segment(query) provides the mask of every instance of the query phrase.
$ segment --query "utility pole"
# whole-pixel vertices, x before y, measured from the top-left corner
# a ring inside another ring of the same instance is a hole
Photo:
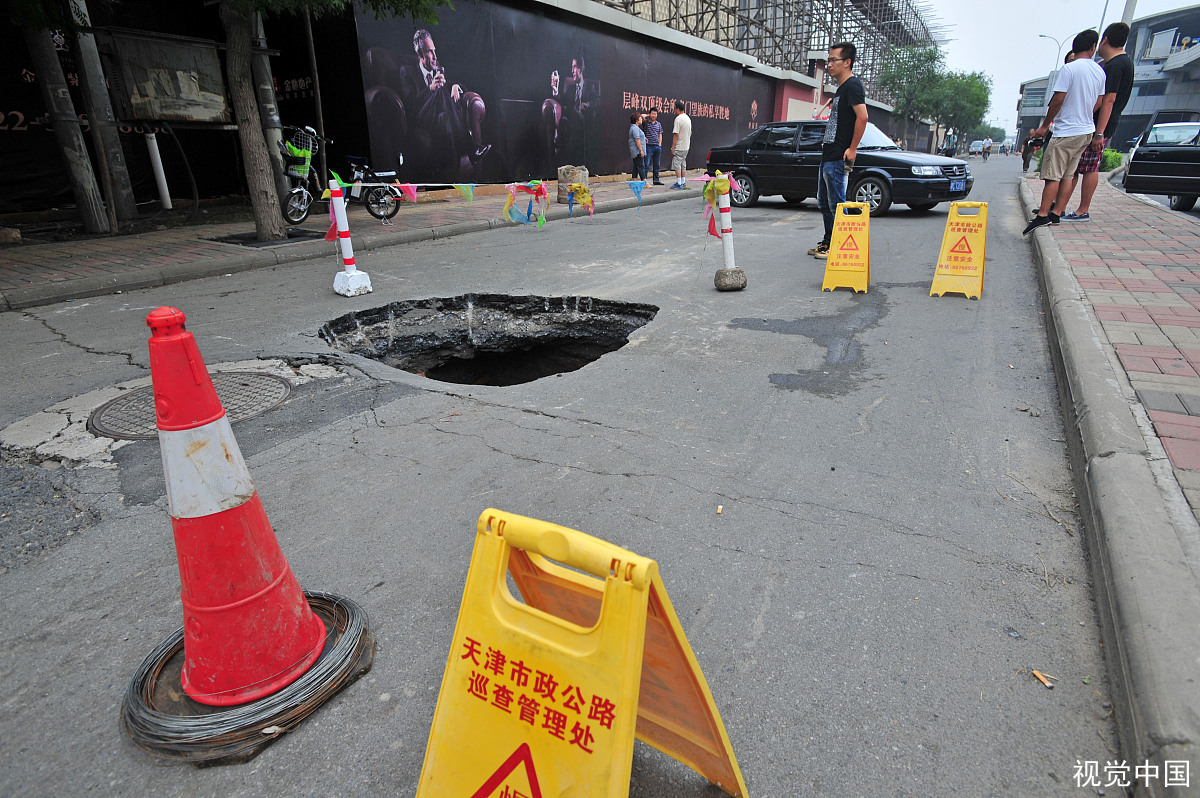
[[[105,185],[109,190],[110,218],[125,220],[135,219],[138,215],[133,191],[102,69],[94,35],[81,29],[76,31],[78,62],[85,107],[93,134],[97,158]],[[72,0],[72,12],[83,29],[91,25],[84,0]]]
[[[282,140],[282,131],[269,56],[264,51],[266,47],[266,38],[261,14],[255,12],[253,21],[255,26],[255,39],[252,44],[251,64],[260,116],[277,190],[281,199],[287,195],[290,190],[290,182],[284,172],[282,158],[279,145]]]
[[[1122,18],[1123,22],[1128,25],[1132,25],[1136,7],[1136,0],[1127,0]]]
[[[34,64],[43,99],[52,121],[53,131],[68,171],[69,179],[85,231],[91,233],[109,233],[111,229],[104,205],[80,129],[80,123],[72,102],[64,73],[52,40],[50,31],[23,26],[23,35]]]

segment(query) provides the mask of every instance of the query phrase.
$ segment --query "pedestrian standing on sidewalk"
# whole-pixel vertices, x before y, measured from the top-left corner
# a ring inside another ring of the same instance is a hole
[[[823,239],[807,253],[819,259],[827,259],[837,205],[845,201],[848,177],[853,167],[857,152],[857,147],[866,129],[868,114],[863,83],[852,73],[857,50],[853,43],[844,42],[831,46],[826,62],[826,73],[838,81],[839,87],[833,101],[822,145],[822,159],[819,170],[817,196],[824,223]]]
[[[661,147],[663,128],[658,119],[658,108],[654,107],[649,112],[648,120],[644,126],[647,142],[647,171],[652,171],[653,185],[659,186],[664,184],[660,181]]]
[[[1041,174],[1044,184],[1038,212],[1023,231],[1023,236],[1042,226],[1059,223],[1060,217],[1051,210],[1052,202],[1061,210],[1066,206],[1070,184],[1063,180],[1074,173],[1082,153],[1090,145],[1095,129],[1094,112],[1099,106],[1105,89],[1105,73],[1092,59],[1098,46],[1099,34],[1094,30],[1085,30],[1073,39],[1072,51],[1077,57],[1060,70],[1046,116],[1041,126],[1032,133],[1036,136],[1044,135],[1051,123],[1055,123],[1055,134],[1043,155]]]
[[[1099,171],[1104,151],[1113,136],[1132,91],[1135,70],[1133,62],[1124,49],[1131,28],[1124,22],[1116,22],[1107,27],[1098,48],[1106,78],[1104,94],[1100,107],[1095,113],[1096,131],[1089,146],[1082,155],[1074,178],[1067,194],[1069,198],[1076,182],[1081,185],[1079,206],[1076,210],[1062,216],[1062,221],[1090,221],[1090,203],[1099,181]]]
[[[632,180],[646,180],[646,166],[645,162],[646,150],[646,134],[641,130],[642,114],[635,112],[630,115],[630,126],[628,136],[629,151],[633,163]]]
[[[692,129],[692,123],[690,118],[684,111],[683,101],[677,100],[673,103],[676,115],[673,125],[672,168],[676,173],[676,181],[670,188],[675,189],[687,189],[685,177],[687,153],[690,148],[690,141]]]

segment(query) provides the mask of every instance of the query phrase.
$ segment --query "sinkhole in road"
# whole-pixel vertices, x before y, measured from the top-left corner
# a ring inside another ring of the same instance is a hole
[[[625,345],[630,334],[653,319],[660,308],[651,305],[580,296],[518,296],[498,294],[465,294],[452,297],[400,301],[370,309],[348,313],[324,324],[318,335],[335,349],[377,360],[386,365],[437,380],[459,384],[506,386],[530,382],[551,375],[574,371]]]

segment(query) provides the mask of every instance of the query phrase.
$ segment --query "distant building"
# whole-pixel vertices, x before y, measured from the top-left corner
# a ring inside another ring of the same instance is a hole
[[[1200,4],[1138,19],[1132,23],[1130,37],[1125,49],[1135,63],[1135,85],[1111,145],[1115,149],[1127,151],[1131,142],[1155,122],[1200,121]],[[1018,138],[1039,125],[1048,107],[1050,81],[1057,76],[1057,71],[1048,76],[1029,80],[1022,84],[1018,108]]]

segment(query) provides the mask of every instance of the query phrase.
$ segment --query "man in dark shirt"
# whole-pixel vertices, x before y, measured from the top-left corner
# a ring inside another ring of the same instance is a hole
[[[1103,152],[1114,134],[1130,95],[1134,81],[1134,64],[1123,48],[1127,41],[1130,29],[1125,22],[1116,22],[1107,27],[1098,48],[1098,53],[1103,60],[1103,68],[1106,76],[1105,91],[1100,106],[1095,113],[1096,132],[1091,145],[1081,158],[1074,179],[1081,185],[1079,206],[1076,211],[1063,215],[1062,222],[1090,221],[1090,202],[1098,184],[1100,163]]]
[[[865,131],[868,115],[863,84],[852,72],[856,53],[856,46],[848,41],[831,46],[826,61],[826,72],[840,84],[831,108],[823,142],[817,196],[824,223],[824,237],[808,254],[820,259],[827,258],[838,203],[845,202],[848,176],[853,167],[858,145]]]
[[[658,108],[652,108],[649,112],[649,116],[644,128],[647,140],[647,170],[653,173],[653,185],[663,185],[660,180],[661,148],[663,129],[661,124],[658,120]]]

